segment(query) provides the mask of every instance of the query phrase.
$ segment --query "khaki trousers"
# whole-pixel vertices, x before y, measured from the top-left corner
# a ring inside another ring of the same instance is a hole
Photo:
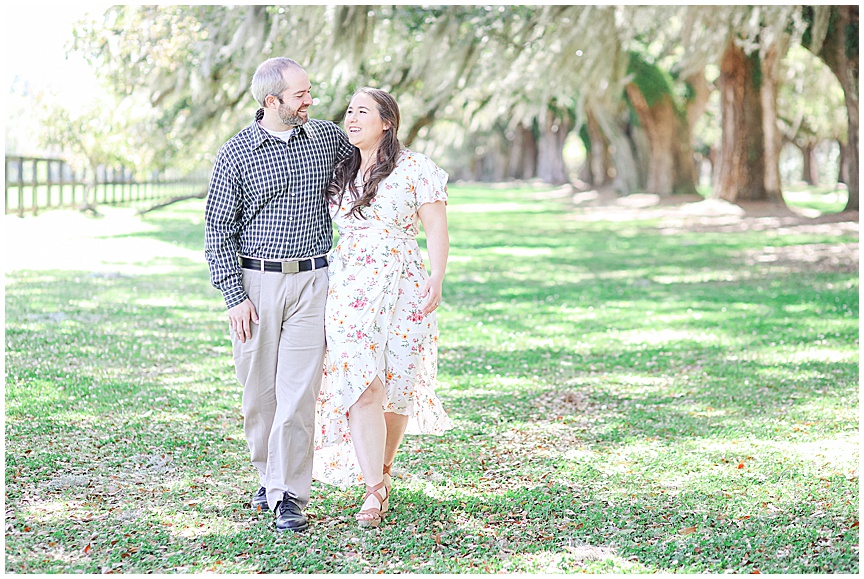
[[[304,508],[310,499],[314,448],[315,405],[321,386],[325,348],[324,318],[329,270],[323,269],[288,274],[242,269],[244,288],[256,308],[260,324],[252,324],[252,337],[242,344],[232,332],[233,352],[237,377],[243,387],[242,406],[245,434],[253,465],[258,469],[261,486],[266,487],[268,505],[274,510],[286,490]]]

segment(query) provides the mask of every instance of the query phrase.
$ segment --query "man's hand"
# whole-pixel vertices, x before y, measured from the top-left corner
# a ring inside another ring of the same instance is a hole
[[[259,324],[259,319],[255,308],[249,297],[245,301],[229,309],[228,313],[230,329],[236,334],[239,340],[243,343],[252,337],[251,325],[253,322]]]

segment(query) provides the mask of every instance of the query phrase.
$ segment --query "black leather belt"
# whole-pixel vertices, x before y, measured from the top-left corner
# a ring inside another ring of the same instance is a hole
[[[272,261],[241,257],[240,262],[241,267],[246,269],[269,272],[294,273],[324,268],[328,266],[327,257],[318,257],[295,261]]]

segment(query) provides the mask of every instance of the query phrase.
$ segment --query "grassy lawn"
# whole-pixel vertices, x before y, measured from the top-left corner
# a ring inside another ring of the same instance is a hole
[[[133,225],[88,241],[84,257],[103,252],[115,261],[96,267],[20,267],[6,273],[5,293],[5,571],[11,573],[190,572],[645,573],[859,573],[858,387],[858,228],[830,223],[723,229],[678,227],[659,211],[629,211],[612,220],[544,190],[452,186],[449,213],[452,250],[441,311],[440,396],[457,427],[442,437],[408,437],[396,462],[392,512],[379,530],[358,529],[353,518],[362,496],[360,488],[343,491],[315,482],[307,534],[275,533],[270,515],[252,512],[246,505],[258,482],[247,456],[223,302],[209,283],[203,256],[203,201],[187,201],[139,218]],[[855,249],[854,265],[829,258]]]

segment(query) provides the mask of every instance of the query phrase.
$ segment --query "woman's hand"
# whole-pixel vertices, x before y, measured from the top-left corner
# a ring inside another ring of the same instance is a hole
[[[427,315],[436,310],[441,301],[443,280],[449,251],[449,237],[447,227],[445,201],[435,201],[437,202],[423,204],[418,210],[418,214],[425,230],[427,239],[427,248],[429,256],[431,274],[421,290],[421,297],[427,297],[422,309],[423,314]]]
[[[421,291],[421,297],[425,297],[426,299],[422,308],[422,314],[427,315],[438,309],[442,296],[442,291],[443,279],[440,277],[432,276],[427,279]]]

